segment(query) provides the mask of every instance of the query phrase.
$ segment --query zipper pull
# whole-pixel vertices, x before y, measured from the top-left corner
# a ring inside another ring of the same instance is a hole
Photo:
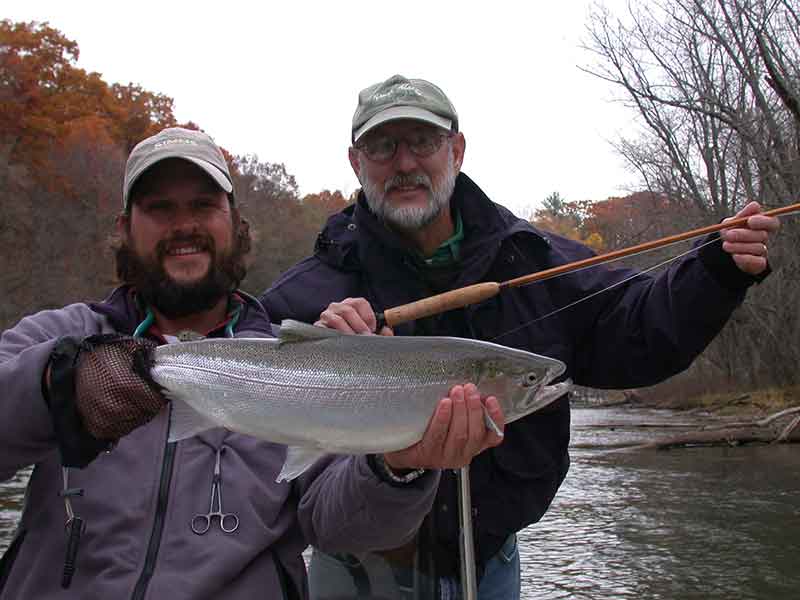
[[[67,521],[66,526],[68,533],[67,547],[61,583],[61,587],[65,589],[69,588],[76,569],[76,560],[82,533],[86,527],[82,517],[74,516]]]

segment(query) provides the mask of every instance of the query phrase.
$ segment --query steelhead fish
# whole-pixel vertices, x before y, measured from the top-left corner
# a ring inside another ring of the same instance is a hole
[[[325,453],[356,454],[381,453],[407,448],[421,439],[438,401],[447,395],[453,385],[473,382],[484,396],[496,395],[508,424],[547,405],[568,391],[570,382],[547,385],[566,370],[562,361],[488,342],[450,337],[358,336],[287,320],[282,323],[278,339],[210,339],[159,346],[155,351],[151,375],[172,401],[170,442],[185,438],[217,426],[288,446],[287,458],[277,481],[294,479]]]

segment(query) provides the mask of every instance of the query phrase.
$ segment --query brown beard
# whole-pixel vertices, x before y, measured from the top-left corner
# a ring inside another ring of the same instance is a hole
[[[129,244],[130,231],[114,244],[117,274],[120,280],[133,286],[143,301],[156,309],[166,317],[172,319],[185,317],[211,309],[222,299],[238,287],[247,270],[245,258],[251,247],[249,224],[234,210],[232,214],[233,222],[239,224],[234,233],[234,246],[230,252],[219,254],[212,236],[200,234],[163,240],[157,245],[155,260],[140,256]],[[187,241],[208,251],[211,257],[209,269],[205,276],[198,281],[186,284],[177,282],[168,275],[163,266],[163,261],[168,245],[177,241]]]

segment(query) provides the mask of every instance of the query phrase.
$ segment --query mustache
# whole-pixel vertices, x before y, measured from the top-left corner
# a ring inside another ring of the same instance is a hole
[[[431,191],[432,185],[431,179],[425,173],[412,173],[408,174],[398,174],[384,183],[384,192],[387,193],[397,187],[404,187],[421,185]]]

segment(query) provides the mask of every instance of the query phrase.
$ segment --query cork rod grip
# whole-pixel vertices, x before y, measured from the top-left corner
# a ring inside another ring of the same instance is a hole
[[[392,327],[410,321],[422,318],[483,301],[498,294],[501,286],[496,282],[484,282],[425,298],[414,302],[389,309],[383,313],[386,324]]]

